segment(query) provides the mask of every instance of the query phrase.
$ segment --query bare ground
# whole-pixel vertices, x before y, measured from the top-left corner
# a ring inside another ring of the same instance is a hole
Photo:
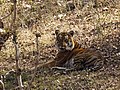
[[[41,33],[41,37],[39,39],[39,64],[43,63],[49,60],[53,60],[54,59],[57,52],[54,42],[55,38],[54,32],[57,28],[58,29],[62,31],[67,31],[74,30],[75,34],[74,38],[84,47],[88,48],[89,47],[95,48],[101,51],[105,60],[106,60],[104,67],[100,70],[95,72],[90,72],[85,70],[81,71],[65,71],[46,69],[40,69],[38,70],[34,81],[32,84],[32,90],[120,90],[120,8],[118,7],[113,7],[107,6],[99,7],[96,11],[96,9],[89,6],[88,8],[87,6],[79,10],[76,7],[76,10],[64,13],[59,13],[53,14],[57,11],[51,12],[50,13],[48,8],[48,13],[45,14],[43,9],[43,11],[40,20],[38,18],[37,23],[36,23],[30,28],[19,27],[17,31],[18,31],[18,43],[20,51],[20,66],[23,72],[22,71],[23,82],[26,87],[27,83],[31,78],[31,73],[27,73],[27,71],[31,70],[35,65],[36,55],[35,35],[34,34],[35,32],[39,32]],[[4,74],[10,70],[15,69],[15,52],[14,47],[12,41],[12,37],[10,37],[5,44],[6,48],[2,48],[2,50],[0,53],[0,74]],[[5,85],[7,90],[14,90],[14,87],[16,87],[16,82],[9,77],[10,79],[7,81],[6,79]],[[57,6],[56,5],[54,8],[50,7],[54,10]],[[3,22],[8,23],[8,20]],[[25,12],[20,11],[24,14]],[[20,18],[22,17],[17,16]],[[25,15],[24,16],[26,19]]]

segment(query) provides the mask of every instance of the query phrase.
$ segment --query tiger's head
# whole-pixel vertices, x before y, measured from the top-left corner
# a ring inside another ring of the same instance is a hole
[[[63,52],[66,51],[71,51],[74,47],[74,43],[73,39],[74,31],[66,32],[61,32],[58,30],[55,31],[56,36],[56,40],[55,45],[57,46],[58,50]]]

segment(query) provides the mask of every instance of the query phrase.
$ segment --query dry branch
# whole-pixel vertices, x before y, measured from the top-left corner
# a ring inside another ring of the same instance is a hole
[[[14,10],[12,6],[10,13],[3,17],[1,17],[1,21],[2,20],[10,16]]]
[[[16,66],[16,75],[18,83],[20,90],[23,90],[22,78],[21,77],[21,70],[19,66],[19,49],[17,43],[17,38],[15,25],[16,15],[16,8],[17,2],[18,1],[14,0],[14,11],[13,22],[11,26],[11,28],[13,28],[14,33],[13,34],[13,43],[15,47],[15,51],[16,55],[15,54]],[[11,29],[11,30],[12,30],[13,29]]]

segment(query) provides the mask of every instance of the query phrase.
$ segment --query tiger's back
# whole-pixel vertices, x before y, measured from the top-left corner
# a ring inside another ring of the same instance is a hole
[[[89,69],[95,71],[101,68],[102,68],[104,62],[102,56],[100,52],[92,49],[86,49],[81,53],[79,53],[74,56],[73,57],[72,59],[74,60],[73,65],[74,69],[78,70],[81,69],[81,70],[84,69]]]

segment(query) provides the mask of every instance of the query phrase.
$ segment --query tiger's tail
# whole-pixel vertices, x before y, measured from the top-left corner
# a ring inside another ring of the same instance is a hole
[[[39,66],[40,67],[45,68],[43,67],[48,68],[55,67],[56,65],[56,61],[55,60],[51,60]]]

